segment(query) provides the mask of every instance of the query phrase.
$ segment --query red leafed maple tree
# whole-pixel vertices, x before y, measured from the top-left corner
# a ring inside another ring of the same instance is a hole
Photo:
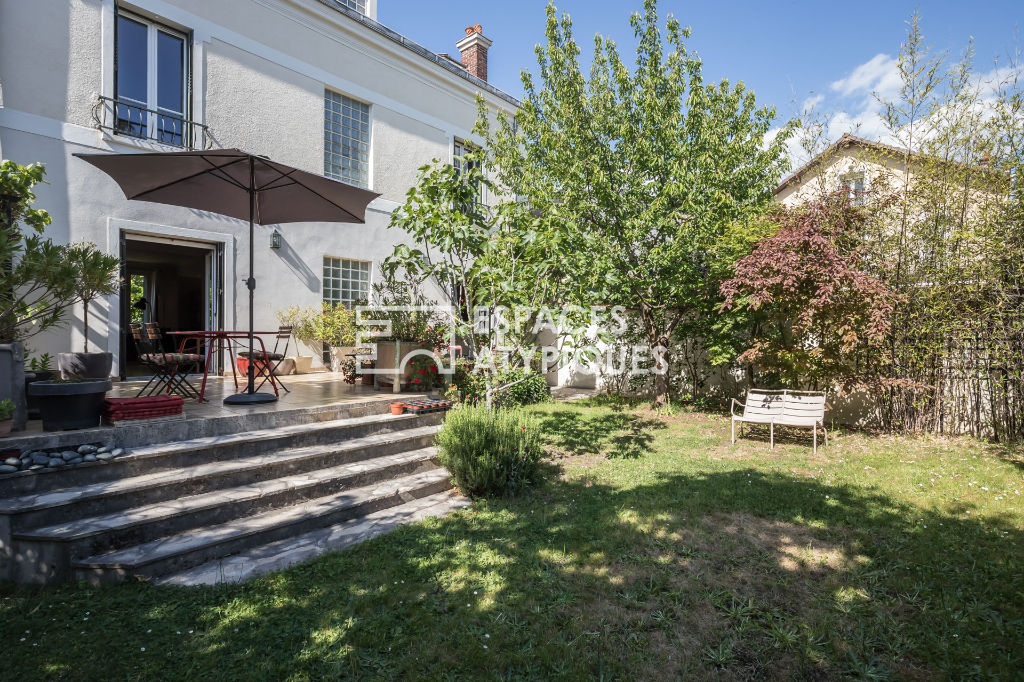
[[[770,216],[779,229],[757,245],[751,254],[735,262],[734,276],[720,286],[725,300],[721,309],[746,308],[757,322],[753,325],[747,347],[737,360],[753,367],[765,382],[780,381],[789,388],[850,388],[868,383],[875,374],[869,367],[881,359],[895,302],[895,292],[866,270],[863,254],[858,246],[867,214],[840,193],[793,208],[779,207]]]

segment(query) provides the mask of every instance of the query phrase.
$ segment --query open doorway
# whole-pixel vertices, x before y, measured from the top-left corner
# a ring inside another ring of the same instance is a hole
[[[121,378],[141,377],[151,373],[139,360],[138,353],[130,333],[130,323],[154,322],[164,332],[220,329],[221,294],[219,285],[222,257],[218,245],[178,239],[168,239],[146,235],[123,234],[122,253],[125,300],[122,305],[121,320],[122,353]],[[173,336],[165,339],[165,350],[175,351]]]

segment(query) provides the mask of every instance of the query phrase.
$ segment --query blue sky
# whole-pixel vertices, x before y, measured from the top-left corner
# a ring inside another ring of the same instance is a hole
[[[759,102],[775,105],[783,119],[798,114],[805,103],[818,100],[817,109],[833,115],[832,137],[859,125],[857,132],[869,137],[878,136],[870,92],[893,87],[894,58],[905,35],[905,21],[916,7],[920,12],[926,40],[937,49],[957,55],[973,36],[979,73],[991,71],[995,57],[1003,65],[1008,54],[1024,45],[1024,0],[862,0],[842,2],[831,0],[722,0],[715,2],[660,0],[659,13],[671,12],[693,31],[689,44],[703,59],[706,79],[741,80],[756,91]],[[521,96],[520,70],[535,67],[534,44],[543,41],[545,0],[442,0],[379,0],[378,20],[433,50],[458,56],[454,45],[469,24],[481,23],[486,36],[494,40],[489,57],[489,81],[515,96]],[[628,21],[631,11],[641,8],[642,0],[560,0],[555,6],[569,13],[587,66],[595,32],[615,38],[625,58],[635,44]]]

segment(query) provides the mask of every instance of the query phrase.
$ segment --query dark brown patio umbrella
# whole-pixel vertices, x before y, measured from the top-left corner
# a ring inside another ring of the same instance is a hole
[[[250,252],[247,285],[249,292],[249,349],[253,348],[255,278],[254,273],[253,226],[294,222],[324,222],[365,223],[365,208],[379,194],[291,167],[236,149],[128,154],[74,154],[106,173],[118,183],[127,198],[192,208],[249,221]],[[252,404],[276,400],[276,395],[254,392],[254,363],[250,362],[248,368],[248,384],[246,392],[229,396],[224,402],[230,404]]]

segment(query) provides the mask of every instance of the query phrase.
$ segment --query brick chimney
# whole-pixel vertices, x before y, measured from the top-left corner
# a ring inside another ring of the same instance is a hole
[[[466,36],[455,44],[461,53],[462,64],[469,73],[485,81],[487,80],[487,64],[488,50],[493,42],[482,34],[482,28],[480,24],[476,24],[465,29]]]

